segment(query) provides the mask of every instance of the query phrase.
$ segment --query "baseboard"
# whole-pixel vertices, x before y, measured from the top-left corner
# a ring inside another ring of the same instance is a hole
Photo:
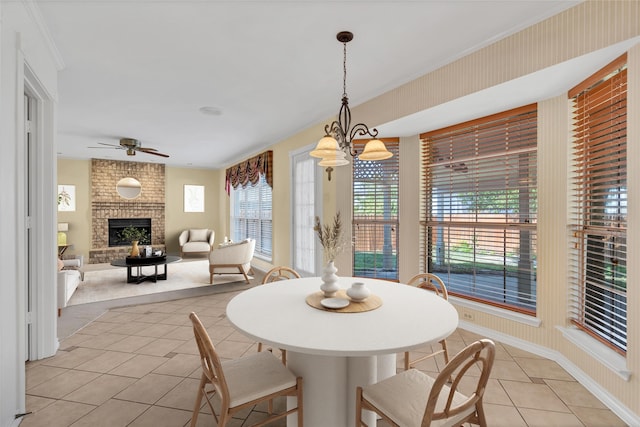
[[[545,358],[555,361],[606,406],[622,420],[630,426],[640,426],[640,415],[633,412],[608,391],[561,353],[543,346],[506,334],[481,326],[461,320],[459,323],[459,328],[490,338],[505,344],[513,346]]]

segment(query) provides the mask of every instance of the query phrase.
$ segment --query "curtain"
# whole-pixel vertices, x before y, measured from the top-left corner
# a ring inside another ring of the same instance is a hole
[[[231,167],[226,170],[225,189],[229,196],[231,187],[235,189],[239,187],[245,188],[249,185],[254,186],[259,182],[260,176],[264,176],[268,185],[273,189],[273,179],[272,175],[273,159],[273,153],[270,149],[254,157],[250,158]]]

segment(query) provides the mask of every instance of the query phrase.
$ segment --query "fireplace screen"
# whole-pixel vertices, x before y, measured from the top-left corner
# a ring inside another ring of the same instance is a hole
[[[151,218],[126,218],[124,219],[109,219],[109,238],[108,242],[110,247],[123,246],[130,246],[131,242],[121,236],[121,232],[129,226],[142,229],[146,231],[146,238],[138,242],[141,245],[151,245]]]

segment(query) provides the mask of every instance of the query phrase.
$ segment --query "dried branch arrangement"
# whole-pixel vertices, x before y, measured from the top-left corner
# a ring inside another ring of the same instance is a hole
[[[340,212],[337,212],[332,223],[323,225],[320,222],[319,217],[315,216],[315,221],[314,230],[317,234],[320,242],[324,249],[325,261],[334,261],[336,257],[342,250],[346,244],[343,237],[342,220],[341,222]]]

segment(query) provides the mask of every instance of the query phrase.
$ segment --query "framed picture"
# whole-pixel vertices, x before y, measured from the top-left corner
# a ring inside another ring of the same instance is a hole
[[[58,207],[58,211],[76,211],[76,202],[75,185],[58,185],[57,203]]]
[[[184,185],[184,212],[204,212],[204,194],[205,187],[200,185]]]

